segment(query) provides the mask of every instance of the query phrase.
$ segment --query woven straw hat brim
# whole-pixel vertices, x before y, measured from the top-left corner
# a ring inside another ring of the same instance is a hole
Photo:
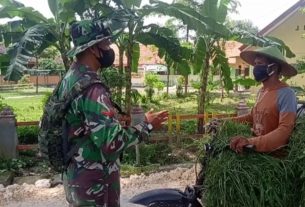
[[[274,60],[279,64],[281,65],[281,74],[286,77],[291,77],[296,75],[297,74],[297,70],[292,66],[289,64],[284,60],[279,58],[265,53],[260,51],[244,51],[240,53],[240,57],[246,62],[251,65],[254,66],[254,62],[257,55],[260,55],[265,56]]]

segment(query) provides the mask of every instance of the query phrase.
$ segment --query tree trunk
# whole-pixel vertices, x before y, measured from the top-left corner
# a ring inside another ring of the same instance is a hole
[[[188,75],[187,75],[185,76],[184,77],[184,85],[185,83],[184,87],[185,91],[184,89],[184,95],[186,96],[188,92],[187,88],[188,90],[188,84],[189,80],[188,79]]]
[[[186,33],[186,42],[189,42],[189,26],[187,24]]]
[[[59,41],[59,45],[56,46],[57,48],[60,52],[61,56],[65,69],[65,71],[68,71],[70,67],[71,62],[69,58],[66,56],[66,52],[67,50],[65,48],[64,44]]]
[[[169,95],[169,84],[170,72],[170,68],[168,68],[167,75],[167,95]]]
[[[38,73],[39,65],[38,58],[36,55],[36,73],[35,71],[36,75],[36,94],[38,94]]]
[[[131,108],[131,85],[132,87],[131,78],[131,73],[132,55],[132,44],[128,46],[127,53],[127,67],[125,68],[126,78],[126,83],[125,100],[125,107],[127,114],[130,114]]]
[[[220,79],[221,95],[221,103],[223,101],[224,97],[224,84],[222,80],[222,74],[220,70],[220,77],[219,75]]]
[[[123,48],[119,48],[119,74],[123,76],[124,74],[124,65],[123,60],[124,50]],[[121,105],[122,103],[122,97],[123,91],[122,93],[123,87],[122,85],[119,85],[118,90],[118,97],[119,103],[117,104]]]
[[[198,114],[204,114],[205,112],[205,106],[206,94],[207,86],[209,71],[209,61],[210,57],[209,53],[206,53],[205,59],[205,63],[200,77],[200,82],[201,84],[199,93],[198,110]],[[199,118],[197,123],[198,133],[204,133],[204,118]]]
[[[62,56],[63,63],[66,71],[68,71],[70,67],[70,61],[66,56],[62,54],[61,56]]]

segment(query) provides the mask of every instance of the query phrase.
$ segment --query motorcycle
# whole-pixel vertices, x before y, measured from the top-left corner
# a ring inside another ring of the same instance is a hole
[[[208,159],[213,156],[217,153],[213,147],[213,138],[215,137],[217,130],[217,125],[206,125],[207,132],[211,134],[212,137],[211,142],[204,145],[205,157],[200,161],[201,169],[198,175],[196,175],[196,181],[195,185],[191,186],[187,186],[184,191],[177,189],[168,188],[162,189],[156,189],[144,192],[133,197],[128,201],[131,203],[145,206],[150,207],[203,207],[202,199],[205,189],[204,182],[205,174],[205,170],[207,166]],[[305,102],[299,102],[297,110],[297,119],[301,116],[305,116]],[[255,146],[251,145],[247,145],[244,150],[249,151],[253,151]]]

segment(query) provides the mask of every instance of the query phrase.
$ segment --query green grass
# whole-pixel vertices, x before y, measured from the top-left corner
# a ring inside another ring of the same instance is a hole
[[[174,96],[171,96],[167,98],[157,98],[157,102],[160,104],[149,104],[145,107],[148,109],[153,107],[156,111],[161,110],[168,110],[172,114],[197,114],[198,109],[197,102],[197,94],[191,93],[186,97],[178,98]],[[236,107],[240,99],[238,96],[232,93],[228,94],[225,94],[225,96],[222,100],[219,93],[212,93],[211,96],[210,103],[208,104],[206,109],[208,113],[219,113],[217,114],[236,113]],[[255,101],[255,95],[251,94],[249,98],[247,98],[247,103],[250,107],[254,105]]]
[[[21,90],[19,91],[1,92],[1,96],[4,98],[3,102],[12,107],[14,111],[17,116],[17,121],[36,121],[40,120],[43,111],[42,100],[45,93],[53,90],[49,88],[39,88],[39,92],[37,95],[34,87],[33,89]],[[197,114],[197,94],[191,92],[187,97],[178,98],[172,94],[168,97],[159,97],[155,96],[155,102],[146,105],[146,111],[153,107],[155,111],[162,110],[168,110],[172,114]],[[206,108],[207,112],[212,113],[224,114],[229,113],[236,113],[236,107],[240,99],[237,95],[233,93],[225,94],[225,96],[222,100],[219,93],[213,92],[210,96],[210,101]],[[250,107],[254,105],[255,95],[251,95],[247,100],[247,103]]]
[[[5,98],[20,96],[39,96],[43,95],[47,92],[49,92],[53,90],[54,89],[50,88],[39,87],[38,92],[37,94],[36,92],[36,88],[20,90],[5,91],[1,91],[0,95],[4,98],[7,99]]]
[[[0,96],[4,98],[3,103],[4,103],[13,108],[17,121],[39,121],[42,115],[43,110],[42,101],[43,97],[46,92],[52,91],[52,89],[50,88],[39,88],[38,93],[36,93],[36,89],[34,87],[33,89],[29,89],[14,91],[9,91],[1,92]]]
[[[42,105],[42,97],[44,96],[35,96],[33,97],[26,97],[9,99],[5,99],[4,102],[5,103],[13,108],[17,121],[38,121],[42,115],[42,110],[43,112]]]

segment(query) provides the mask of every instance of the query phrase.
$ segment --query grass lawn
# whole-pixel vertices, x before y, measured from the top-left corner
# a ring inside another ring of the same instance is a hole
[[[198,109],[197,102],[198,95],[194,93],[190,93],[187,97],[178,98],[174,96],[171,96],[167,98],[158,98],[157,100],[158,104],[149,104],[145,107],[148,109],[153,107],[156,111],[161,110],[167,110],[173,114],[197,114]],[[206,108],[207,112],[212,113],[224,114],[227,113],[236,113],[236,108],[235,108],[240,100],[238,96],[233,93],[225,94],[225,96],[222,100],[219,93],[212,93],[211,96],[210,101]],[[255,101],[255,95],[251,95],[246,101],[249,106],[253,106]]]
[[[4,103],[13,108],[16,115],[17,122],[18,121],[39,121],[42,115],[43,110],[42,101],[46,92],[49,92],[53,90],[50,88],[39,88],[39,92],[37,94],[35,88],[32,89],[28,89],[15,91],[0,92],[0,96],[4,98],[3,103]]]
[[[46,92],[49,92],[53,89],[47,88],[39,88],[39,93],[36,95],[35,88],[26,90],[7,92],[1,92],[0,96],[4,98],[3,102],[12,107],[17,115],[17,121],[36,121],[40,120],[43,110],[42,101]],[[155,111],[162,110],[168,110],[172,114],[197,114],[197,97],[198,97],[196,93],[190,93],[188,96],[179,98],[173,95],[168,96],[170,97],[156,96],[154,98],[154,102],[145,105],[146,109],[154,108]],[[220,98],[220,94],[216,92],[210,93],[210,100],[207,106],[207,112],[212,113],[224,114],[227,113],[235,113],[236,111],[235,107],[236,107],[240,99],[237,95],[232,92],[228,94],[227,93],[223,99]],[[255,96],[250,94],[250,98],[247,99],[247,103],[250,107],[254,104]]]
[[[39,95],[40,96],[31,96],[19,98],[15,98],[5,99],[4,102],[5,103],[13,108],[15,113],[18,116],[16,117],[17,121],[38,121],[42,115],[42,100],[43,96]]]

